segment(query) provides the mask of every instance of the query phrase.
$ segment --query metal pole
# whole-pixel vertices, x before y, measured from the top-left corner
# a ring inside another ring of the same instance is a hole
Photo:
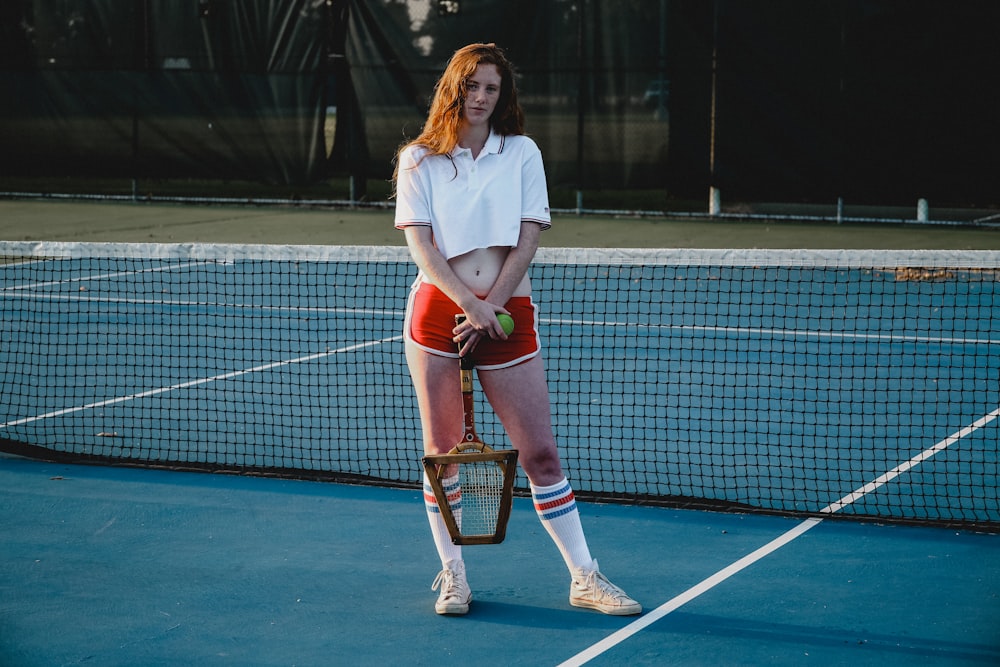
[[[665,99],[666,95],[666,67],[667,63],[666,48],[666,28],[667,0],[660,0],[659,33],[659,75],[658,104],[656,114],[656,120],[663,121],[667,119],[667,111]]]
[[[583,202],[584,158],[583,159],[584,143],[584,103],[587,80],[584,42],[585,34],[585,7],[588,0],[580,0],[579,4],[577,40],[577,60],[579,71],[577,90],[577,189],[576,198],[578,215],[582,212]]]
[[[711,77],[710,139],[710,166],[710,194],[709,211],[710,215],[718,215],[721,211],[721,195],[716,185],[716,171],[715,167],[716,157],[715,153],[716,143],[717,78],[718,4],[718,0],[714,0],[713,5],[712,46]]]

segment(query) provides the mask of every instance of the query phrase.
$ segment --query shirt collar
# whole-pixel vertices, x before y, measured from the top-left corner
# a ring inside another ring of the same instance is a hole
[[[497,154],[501,153],[504,145],[505,139],[504,135],[498,134],[491,128],[489,137],[484,145],[483,151],[487,153]],[[464,152],[471,152],[471,149],[466,148],[456,145],[451,154],[452,158]]]

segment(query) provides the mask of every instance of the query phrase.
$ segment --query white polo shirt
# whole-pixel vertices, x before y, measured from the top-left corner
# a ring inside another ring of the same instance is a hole
[[[449,156],[430,156],[420,162],[427,150],[421,146],[410,146],[401,153],[398,166],[395,225],[399,230],[411,225],[431,226],[436,245],[445,258],[449,259],[479,248],[517,245],[521,221],[537,222],[546,230],[552,225],[541,153],[534,141],[525,135],[501,135],[491,132],[484,148],[474,161],[470,149],[456,147]]]

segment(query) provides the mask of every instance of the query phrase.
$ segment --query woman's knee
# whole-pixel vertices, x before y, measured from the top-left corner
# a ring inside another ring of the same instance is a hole
[[[538,448],[519,448],[518,460],[522,468],[532,483],[541,484],[553,483],[562,478],[561,462],[557,451],[554,446]]]

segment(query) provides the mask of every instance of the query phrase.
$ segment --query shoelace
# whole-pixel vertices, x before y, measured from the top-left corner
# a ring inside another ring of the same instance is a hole
[[[610,582],[605,576],[595,569],[594,571],[588,573],[580,583],[580,587],[591,591],[598,592],[604,596],[619,602],[628,597],[624,591]]]
[[[439,572],[430,589],[436,591],[441,587],[441,595],[445,598],[457,597],[461,598],[461,590],[462,586],[457,583],[454,572],[446,569]]]

